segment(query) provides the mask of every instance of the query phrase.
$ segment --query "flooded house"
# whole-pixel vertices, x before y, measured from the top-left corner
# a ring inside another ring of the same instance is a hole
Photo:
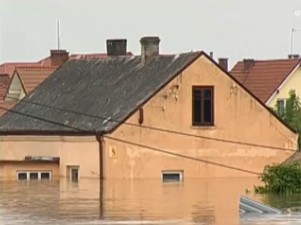
[[[32,92],[26,96],[0,119],[0,177],[6,179],[31,180],[65,177],[75,181],[85,178],[118,179],[132,179],[147,178],[182,181],[189,178],[214,177],[242,177],[257,176],[267,164],[282,162],[296,152],[298,134],[271,112],[269,108],[225,70],[225,59],[221,66],[203,51],[191,52],[173,55],[159,54],[160,37],[144,37],[140,40],[141,54],[137,56],[127,55],[127,39],[111,39],[106,42],[108,57],[95,59],[81,58],[70,59],[54,72]]]

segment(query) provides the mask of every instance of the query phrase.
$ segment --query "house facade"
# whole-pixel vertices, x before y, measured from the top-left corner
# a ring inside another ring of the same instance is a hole
[[[59,177],[67,177],[74,181],[82,178],[127,179],[152,178],[166,180],[180,180],[205,177],[239,177],[258,176],[267,164],[282,162],[293,154],[297,148],[298,135],[278,118],[256,97],[240,84],[217,64],[205,52],[194,52],[175,55],[159,55],[159,37],[146,37],[141,39],[141,56],[126,56],[126,40],[110,40],[106,43],[118,52],[105,59],[75,59],[67,62],[57,70],[43,83],[0,119],[0,177],[7,179],[55,179]]]
[[[289,91],[294,90],[299,97],[301,93],[301,69],[300,65],[301,61],[299,55],[289,55],[288,59],[266,60],[260,60],[246,59],[237,63],[231,71],[231,74],[248,89],[252,92],[264,103],[271,108],[275,109],[278,104],[280,112],[285,110],[286,101],[289,97]]]

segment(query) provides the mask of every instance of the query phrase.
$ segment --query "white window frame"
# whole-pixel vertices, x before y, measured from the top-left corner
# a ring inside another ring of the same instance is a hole
[[[163,182],[167,182],[168,181],[164,181],[164,175],[167,174],[179,174],[179,180],[174,180],[174,182],[183,182],[184,178],[184,171],[182,170],[162,170],[161,173],[161,178]]]
[[[68,176],[69,174],[69,180],[72,181],[72,169],[77,169],[78,173],[78,182],[80,179],[80,166],[73,165],[71,166],[67,166],[67,171],[69,172]]]
[[[16,176],[17,181],[21,181],[23,180],[19,180],[19,174],[21,173],[25,173],[26,175],[26,180],[29,181],[30,181],[30,173],[38,173],[38,179],[39,181],[43,180],[41,178],[41,174],[44,173],[49,173],[49,179],[47,180],[52,180],[52,171],[17,171]]]

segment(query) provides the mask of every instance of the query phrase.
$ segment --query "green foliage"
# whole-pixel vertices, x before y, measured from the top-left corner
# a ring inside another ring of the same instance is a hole
[[[276,194],[283,193],[301,193],[301,165],[298,163],[288,164],[290,165],[279,164],[269,165],[265,167],[265,168],[262,175],[261,174],[259,178],[264,184],[264,186],[256,186],[255,188],[255,192],[258,193],[278,193]]]
[[[282,111],[278,101],[276,105],[276,111],[279,116],[291,127],[296,130],[299,134],[298,145],[299,149],[301,149],[301,140],[300,136],[301,132],[301,105],[299,97],[296,94],[294,90],[291,90],[289,93],[289,97],[286,101],[285,109],[286,110]]]

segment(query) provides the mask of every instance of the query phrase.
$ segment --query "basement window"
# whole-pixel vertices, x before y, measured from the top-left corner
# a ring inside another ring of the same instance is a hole
[[[30,180],[38,180],[39,178],[39,174],[36,172],[30,172]]]
[[[48,172],[42,172],[40,176],[41,180],[50,180],[50,173]]]
[[[51,172],[49,171],[19,171],[21,172],[17,172],[17,180],[21,181],[24,180],[30,181],[31,180],[51,180]]]
[[[162,178],[163,182],[179,182],[183,181],[183,171],[162,171]]]
[[[18,180],[27,180],[27,173],[24,173],[20,172],[19,174],[18,172]]]

